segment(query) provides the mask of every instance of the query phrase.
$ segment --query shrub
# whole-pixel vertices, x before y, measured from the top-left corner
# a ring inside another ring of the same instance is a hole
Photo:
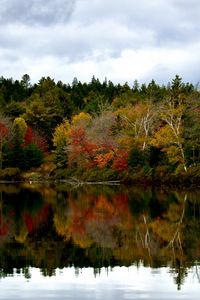
[[[139,150],[135,148],[133,148],[130,153],[129,156],[128,161],[128,165],[133,168],[138,166],[142,166],[145,165],[146,161],[145,157],[142,151]]]
[[[159,183],[163,183],[172,182],[174,180],[174,176],[171,166],[163,165],[159,166],[158,165],[155,169],[154,176],[154,180],[156,184],[156,182]]]
[[[8,168],[4,169],[0,169],[0,179],[2,180],[6,180],[10,181],[11,180],[19,180],[21,176],[20,177],[20,172],[19,168]]]

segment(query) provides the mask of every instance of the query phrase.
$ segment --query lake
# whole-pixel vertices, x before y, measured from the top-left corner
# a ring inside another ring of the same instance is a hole
[[[199,299],[200,289],[200,190],[187,191],[183,189],[179,191],[166,188],[161,189],[145,187],[125,187],[121,185],[111,186],[100,185],[72,186],[64,184],[0,184],[0,299],[117,299]]]

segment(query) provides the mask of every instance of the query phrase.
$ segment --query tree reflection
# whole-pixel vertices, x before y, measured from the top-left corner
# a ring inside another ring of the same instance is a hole
[[[154,268],[162,266],[169,266],[175,282],[179,289],[183,283],[189,268],[193,268],[195,276],[199,279],[199,267],[197,263],[200,253],[200,242],[198,236],[200,225],[200,191],[188,192],[167,191],[147,188],[143,191],[137,187],[127,188],[119,186],[111,187],[82,186],[79,190],[67,189],[62,190],[60,186],[41,186],[17,188],[6,187],[2,185],[0,191],[0,274],[1,278],[12,273],[14,268],[19,268],[27,279],[31,276],[29,266],[39,267],[43,276],[54,276],[56,268],[62,268],[73,265],[78,269],[84,267],[94,267],[94,273],[98,273],[102,267],[127,266],[134,264],[139,265],[142,260],[144,266],[150,266]]]

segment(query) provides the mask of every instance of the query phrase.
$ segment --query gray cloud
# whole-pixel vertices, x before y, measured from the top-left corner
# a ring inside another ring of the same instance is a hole
[[[150,30],[154,32],[156,37],[155,43],[159,44],[164,43],[176,42],[176,43],[195,39],[200,28],[200,18],[199,20],[200,2],[197,0],[190,1],[174,0],[169,1],[163,0],[155,0],[151,1],[147,0],[132,0],[114,1],[110,0],[106,1],[96,0],[91,1],[87,0],[83,1],[80,0],[77,11],[75,12],[75,16],[82,26],[86,26],[89,24],[94,24],[98,22],[105,25],[108,21],[120,24],[127,27],[131,30],[136,31],[139,29],[144,31],[146,30]]]
[[[134,31],[129,30],[129,28],[114,23],[100,24],[97,23],[86,27],[78,27],[74,24],[70,24],[67,26],[62,27],[61,25],[54,26],[49,29],[48,27],[42,28],[34,28],[21,25],[15,25],[4,27],[5,28],[0,27],[0,32],[1,40],[0,47],[6,51],[9,49],[14,51],[18,50],[19,55],[24,54],[33,57],[40,55],[41,56],[50,55],[62,58],[67,56],[71,62],[72,61],[87,59],[92,56],[95,60],[97,60],[108,57],[120,57],[122,49],[131,48],[138,49],[152,43],[154,39],[153,33],[147,30],[145,31],[140,30]],[[145,39],[143,38],[145,34]]]
[[[96,71],[95,75],[104,77],[110,75],[109,79],[116,78],[125,81],[131,78],[133,71],[133,79],[137,78],[147,80],[154,78],[159,81],[169,78],[177,73],[187,74],[193,80],[198,77],[197,66],[199,62],[200,24],[199,14],[200,0],[139,0],[91,0],[0,0],[0,60],[1,66],[0,75],[9,74],[13,77],[17,74],[31,73],[39,79],[43,73],[52,72],[59,80],[59,73],[62,78],[75,76],[79,77],[88,79],[89,73]],[[181,59],[174,59],[173,53],[181,52],[185,51]],[[163,55],[157,60],[157,56],[165,50]],[[130,58],[124,57],[131,52]],[[148,60],[153,60],[149,65]],[[152,57],[148,53],[153,53]]]
[[[17,23],[21,23],[25,24],[30,25],[48,26],[55,23],[63,23],[69,20],[74,8],[75,0],[15,0],[0,0],[0,4],[1,8],[0,13],[0,24]]]

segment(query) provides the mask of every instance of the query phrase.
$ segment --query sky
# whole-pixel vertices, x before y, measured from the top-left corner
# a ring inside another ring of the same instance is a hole
[[[21,79],[24,74],[29,74],[32,83],[38,82],[43,77],[49,76],[57,81],[61,80],[65,83],[71,83],[75,77],[82,82],[90,82],[93,75],[101,81],[110,80],[115,83],[122,83],[127,82],[131,85],[136,79],[141,83],[148,83],[153,79],[160,84],[166,84],[172,80],[177,73],[186,82],[191,82],[196,85],[200,80],[200,0],[194,0],[54,0],[0,0],[0,75],[6,78]]]

